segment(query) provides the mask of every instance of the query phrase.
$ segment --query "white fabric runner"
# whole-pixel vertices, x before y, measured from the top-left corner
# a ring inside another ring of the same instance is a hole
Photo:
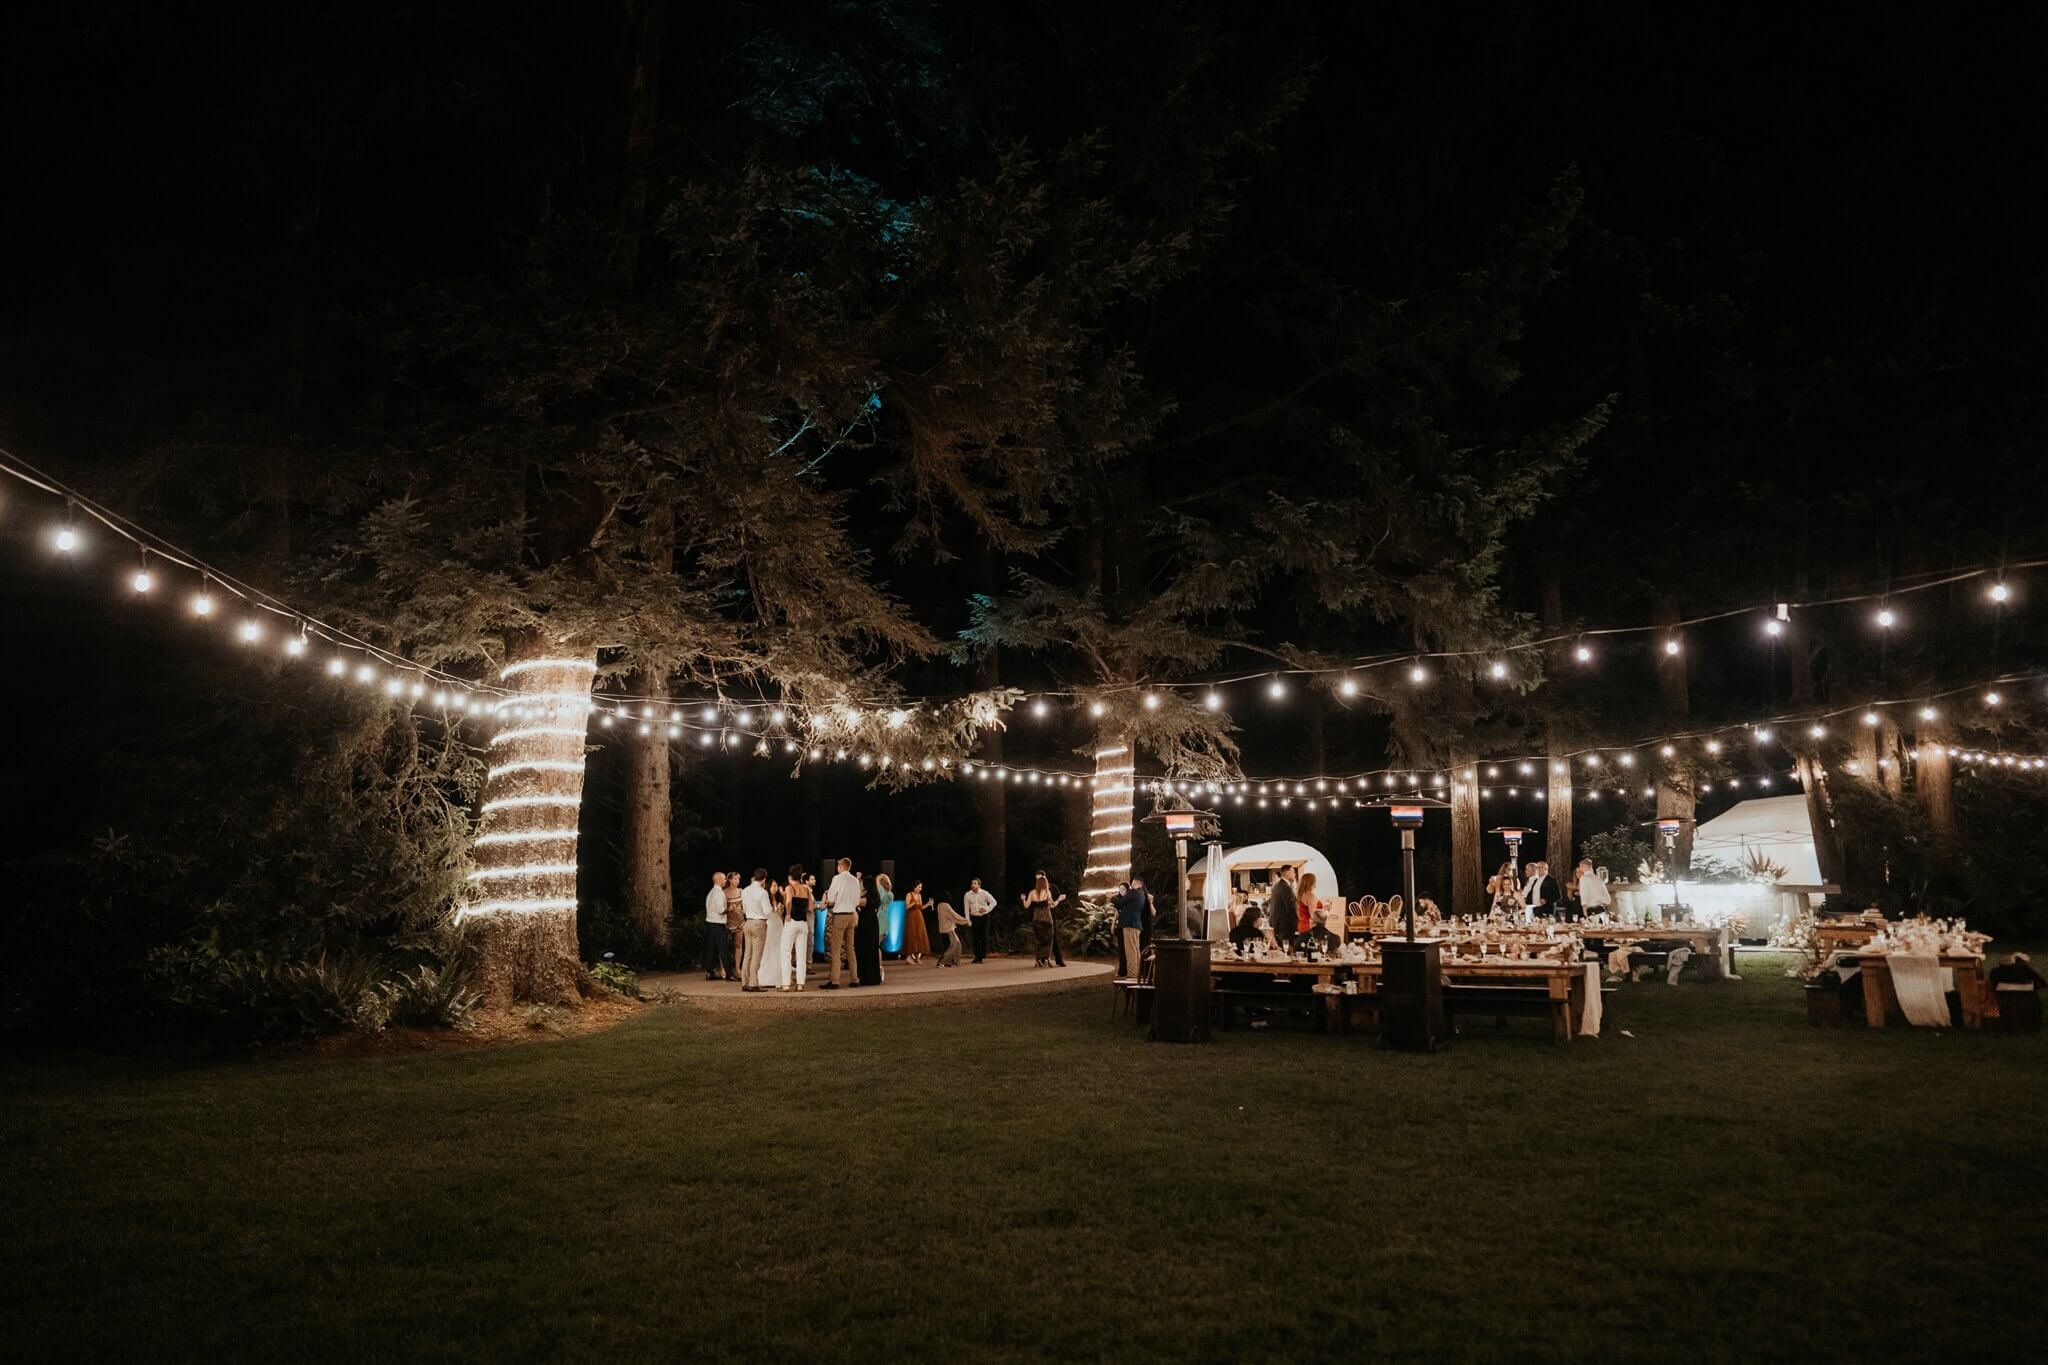
[[[1600,962],[1590,961],[1584,965],[1584,998],[1578,1032],[1583,1036],[1598,1036],[1602,1018],[1602,981],[1600,973]]]
[[[1942,1028],[1950,1026],[1950,1017],[1945,996],[1946,976],[1936,955],[1892,952],[1888,957],[1894,992],[1908,1021],[1916,1026]]]

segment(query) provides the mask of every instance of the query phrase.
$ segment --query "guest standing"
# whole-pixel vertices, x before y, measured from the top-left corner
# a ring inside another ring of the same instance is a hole
[[[1295,929],[1297,937],[1310,933],[1316,924],[1316,913],[1324,908],[1316,893],[1318,883],[1315,873],[1301,874],[1296,892],[1296,903],[1297,907]]]
[[[741,972],[743,991],[753,992],[763,989],[762,980],[765,969],[767,934],[774,912],[773,902],[767,887],[768,874],[765,868],[757,868],[743,893],[743,915],[745,947]]]
[[[725,885],[726,905],[726,920],[736,966],[736,980],[744,981],[746,968],[745,959],[745,924],[743,893],[746,881],[737,869],[728,872]]]
[[[997,904],[996,898],[983,888],[979,877],[970,882],[970,888],[963,899],[963,907],[969,919],[974,951],[973,961],[978,964],[985,962],[988,953],[990,934],[990,917]]]
[[[1611,908],[1612,898],[1605,876],[1594,867],[1591,858],[1580,859],[1577,875],[1579,907],[1582,917],[1606,913]]]
[[[1274,938],[1275,946],[1290,951],[1298,919],[1297,900],[1293,880],[1297,870],[1290,865],[1281,867],[1277,878],[1271,885],[1266,904],[1267,920]]]
[[[1532,874],[1525,889],[1525,902],[1530,913],[1537,918],[1550,918],[1558,915],[1561,902],[1561,892],[1556,878],[1551,875],[1548,862],[1540,861],[1532,865]]]
[[[762,869],[757,874],[764,882],[770,898],[770,912],[765,925],[762,966],[757,974],[757,984],[761,990],[782,990],[788,985],[789,974],[783,940],[787,916],[785,893],[780,886],[767,878],[766,870]]]
[[[863,897],[854,932],[854,944],[857,969],[856,985],[865,986],[878,985],[882,983],[881,946],[882,925],[893,899],[893,886],[885,874],[874,878],[875,893],[874,897]]]
[[[1023,907],[1034,936],[1036,951],[1035,967],[1053,966],[1052,955],[1055,944],[1053,908],[1065,897],[1055,899],[1047,876],[1042,871],[1036,874],[1033,887],[1023,897]]]
[[[825,904],[829,913],[827,947],[830,978],[824,989],[838,989],[842,983],[842,963],[849,972],[854,969],[854,939],[856,923],[863,894],[859,880],[851,871],[851,859],[841,857],[837,863],[837,872],[825,895]]]
[[[1061,967],[1066,965],[1060,940],[1057,929],[1057,908],[1066,898],[1063,893],[1058,893],[1047,878],[1046,886],[1054,894],[1053,934],[1051,947],[1052,951],[1052,964]],[[1046,875],[1041,868],[1037,875],[1042,878]]]
[[[705,954],[704,963],[707,980],[736,980],[730,931],[726,922],[726,874],[721,871],[713,873],[711,888],[705,899]]]
[[[786,892],[786,919],[777,953],[778,968],[783,978],[782,989],[801,992],[805,986],[811,949],[812,884],[800,864],[790,868]]]
[[[926,903],[921,882],[915,882],[906,896],[904,902],[903,958],[908,963],[918,963],[931,953],[931,944],[925,920]]]
[[[1487,887],[1490,910],[1500,913],[1518,915],[1524,905],[1521,882],[1517,878],[1513,862],[1502,862],[1494,877],[1489,880]]]
[[[936,965],[942,967],[956,967],[960,965],[961,949],[958,932],[959,928],[968,923],[968,917],[956,911],[950,903],[942,899],[937,905],[937,920],[940,933],[945,945]]]
[[[1133,877],[1116,899],[1116,911],[1120,953],[1119,976],[1135,979],[1139,974],[1142,936],[1148,908],[1148,897],[1142,878]]]

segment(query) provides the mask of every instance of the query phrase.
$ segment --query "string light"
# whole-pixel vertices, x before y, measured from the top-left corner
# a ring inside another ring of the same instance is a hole
[[[1991,601],[2002,604],[2009,600],[2010,590],[2007,584],[2002,581],[1993,583],[1986,592]]]
[[[1876,625],[1882,629],[1889,629],[1895,625],[1897,619],[1895,613],[1888,608],[1877,610],[1873,618]]]
[[[1423,665],[1418,662],[1412,666],[1409,672],[1409,679],[1412,684],[1419,685],[1426,683],[1429,676]]]
[[[1505,679],[1508,675],[1508,668],[1505,662],[1497,660],[1492,662],[1489,668],[1490,676],[1496,680]]]
[[[1763,626],[1764,633],[1768,636],[1775,637],[1782,635],[1784,628],[1784,623],[1775,617],[1765,619]]]
[[[1041,699],[1034,702],[1032,709],[1033,716],[1038,719],[1044,719],[1048,714],[1050,708],[1045,700]]]
[[[131,585],[134,591],[139,594],[145,594],[152,590],[154,582],[153,576],[147,569],[136,571],[131,580]]]
[[[2001,704],[2002,700],[2001,694],[1994,690],[1985,694],[1984,700],[1987,705],[1995,707]]]
[[[1861,717],[1862,723],[1866,726],[1875,726],[1879,724],[1880,720],[1878,713],[1874,711],[1866,710]]]
[[[1220,711],[1223,706],[1223,698],[1221,693],[1212,689],[1206,693],[1204,701],[1207,709],[1211,711]]]
[[[1666,656],[1677,656],[1681,651],[1681,643],[1675,638],[1667,638],[1663,645],[1663,651]]]
[[[1287,691],[1285,682],[1276,675],[1269,684],[1267,691],[1270,698],[1277,700],[1283,698]]]
[[[1593,652],[1590,647],[1584,644],[1579,644],[1575,650],[1575,658],[1582,663],[1592,662]]]
[[[283,648],[286,654],[292,657],[302,656],[307,651],[307,639],[302,635],[291,635],[286,638]]]
[[[1161,701],[1159,695],[1155,692],[1148,692],[1143,695],[1142,704],[1146,710],[1155,711],[1161,707]]]
[[[1339,684],[1339,692],[1347,698],[1356,696],[1359,690],[1357,681],[1353,677],[1346,675]]]
[[[194,597],[191,602],[191,609],[195,615],[202,617],[210,616],[214,609],[214,601],[210,594],[202,592]]]
[[[74,552],[80,544],[80,537],[73,528],[66,526],[57,530],[52,538],[55,549],[60,552],[68,554]]]

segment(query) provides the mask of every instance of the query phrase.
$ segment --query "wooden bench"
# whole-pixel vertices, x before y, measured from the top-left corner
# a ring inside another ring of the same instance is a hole
[[[1568,1042],[1577,1032],[1576,1021],[1570,1017],[1571,1000],[1556,997],[1546,986],[1485,983],[1481,984],[1446,982],[1442,989],[1446,1017],[1455,1031],[1458,1014],[1493,1014],[1497,1029],[1505,1029],[1507,1015],[1551,1019],[1554,1043]],[[1602,986],[1602,1028],[1616,992],[1613,986]]]
[[[1210,1001],[1217,1022],[1224,1027],[1233,1026],[1237,1009],[1263,1008],[1271,1010],[1314,1011],[1321,1009],[1321,998],[1308,980],[1292,981],[1220,978],[1211,984]]]

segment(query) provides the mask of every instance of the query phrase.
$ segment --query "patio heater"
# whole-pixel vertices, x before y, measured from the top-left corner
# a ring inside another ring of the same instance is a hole
[[[1206,937],[1188,936],[1188,864],[1190,840],[1220,838],[1220,821],[1213,812],[1198,810],[1177,794],[1163,797],[1141,823],[1159,825],[1174,842],[1178,876],[1177,903],[1171,937],[1154,932],[1154,993],[1149,1038],[1154,1041],[1199,1042],[1209,1040],[1210,945]]]
[[[1379,1010],[1382,1047],[1433,1053],[1451,1037],[1442,1002],[1441,939],[1419,939],[1415,925],[1416,888],[1415,865],[1415,835],[1429,806],[1446,807],[1448,803],[1428,798],[1388,798],[1373,803],[1386,810],[1400,838],[1405,937],[1378,939],[1382,962],[1379,993]]]
[[[1520,848],[1525,837],[1531,832],[1526,827],[1504,826],[1488,832],[1502,836],[1507,846],[1512,875],[1517,888],[1521,886],[1519,855]]]
[[[1653,821],[1658,839],[1664,852],[1667,872],[1672,894],[1671,905],[1674,921],[1679,902],[1678,873],[1676,854],[1676,843],[1686,822],[1680,817],[1660,817]]]

